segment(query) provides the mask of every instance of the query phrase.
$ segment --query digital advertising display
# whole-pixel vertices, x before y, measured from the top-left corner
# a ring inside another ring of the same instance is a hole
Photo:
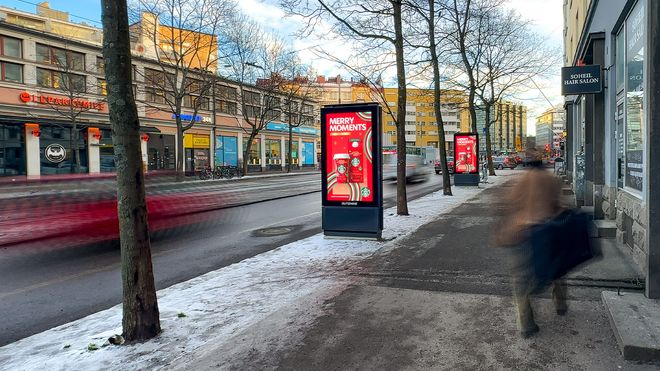
[[[371,111],[360,111],[356,112],[348,112],[326,113],[325,118],[325,136],[326,140],[325,153],[325,171],[324,175],[326,180],[325,199],[329,201],[348,203],[373,203],[375,195],[374,182],[375,174],[373,154],[373,115]]]
[[[322,208],[322,227],[324,235],[340,238],[380,239],[383,227],[383,220],[381,130],[382,110],[377,102],[366,103],[327,105],[321,108],[321,156]]]
[[[455,167],[455,173],[460,174],[474,174],[479,172],[478,149],[478,135],[474,133],[458,133],[454,135]]]

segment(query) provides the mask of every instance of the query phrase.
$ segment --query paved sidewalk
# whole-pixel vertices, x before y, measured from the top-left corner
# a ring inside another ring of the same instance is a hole
[[[295,317],[303,317],[306,312],[278,313],[272,317],[288,315],[294,328],[273,328],[271,321],[265,320],[233,339],[232,344],[248,345],[249,351],[237,352],[228,347],[211,349],[199,358],[186,360],[179,369],[209,370],[213,369],[358,370],[656,370],[658,365],[637,364],[624,361],[618,349],[603,306],[600,300],[601,284],[634,288],[630,283],[640,275],[630,260],[607,247],[604,259],[573,273],[569,282],[569,313],[562,317],[555,314],[548,293],[532,301],[541,331],[530,339],[521,339],[517,332],[511,295],[509,267],[510,250],[493,247],[492,238],[503,206],[500,201],[502,193],[512,191],[509,184],[485,190],[451,212],[440,216],[389,248],[378,252],[361,264],[360,280],[321,306],[324,315],[312,323],[297,323]]]

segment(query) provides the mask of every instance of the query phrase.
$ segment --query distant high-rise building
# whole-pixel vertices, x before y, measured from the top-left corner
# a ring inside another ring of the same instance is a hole
[[[559,151],[565,128],[565,111],[562,105],[559,105],[547,110],[536,118],[536,146],[555,151],[555,152]]]
[[[507,101],[501,101],[495,105],[493,112],[490,113],[490,120],[495,122],[490,126],[491,148],[493,153],[510,152],[519,152],[525,149],[525,143],[524,139],[527,135],[527,107],[523,105]],[[485,131],[486,111],[481,107],[477,107],[477,127],[480,138],[480,151],[482,154],[486,153],[486,142]]]

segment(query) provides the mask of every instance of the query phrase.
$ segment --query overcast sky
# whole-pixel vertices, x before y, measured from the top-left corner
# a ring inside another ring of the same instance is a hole
[[[300,40],[290,37],[299,26],[295,20],[290,18],[284,18],[285,14],[277,5],[277,0],[239,0],[238,3],[245,13],[251,16],[267,29],[290,39],[295,50],[299,50],[302,59],[309,62],[319,74],[334,75],[342,73],[333,63],[320,59],[313,54],[310,49],[323,42],[325,49],[341,57],[349,49],[338,43],[333,44],[323,40],[314,39]],[[562,0],[509,0],[509,6],[516,10],[523,17],[532,21],[534,30],[542,36],[546,37],[549,43],[561,50],[563,41],[562,37],[563,21]],[[535,117],[554,104],[562,103],[563,99],[560,94],[560,64],[558,64],[551,79],[538,79],[534,81],[540,87],[516,95],[517,100],[529,107],[528,124],[528,134],[535,134]],[[72,22],[84,22],[101,28],[100,19],[101,14],[100,0],[49,0],[51,8],[70,12]],[[31,12],[35,12],[35,7],[32,3],[37,3],[38,0],[23,1],[19,0],[0,0],[1,5]]]

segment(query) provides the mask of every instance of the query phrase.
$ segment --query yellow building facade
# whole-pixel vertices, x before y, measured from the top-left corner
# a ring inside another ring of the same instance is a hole
[[[409,89],[407,91],[407,100],[405,122],[405,138],[407,146],[425,147],[430,146],[437,148],[439,143],[437,123],[434,108],[434,95],[431,89]],[[442,90],[441,95],[441,109],[445,134],[445,147],[449,149],[453,148],[453,138],[455,133],[463,131],[469,131],[469,114],[466,108],[467,97],[465,93],[457,90]],[[397,88],[384,88],[383,95],[384,100],[380,102],[383,107],[383,146],[392,146],[397,144],[395,118],[397,114]]]
[[[593,0],[564,0],[563,8],[564,14],[564,31],[563,35],[564,39],[564,66],[570,66],[575,64],[575,57],[590,6]]]

